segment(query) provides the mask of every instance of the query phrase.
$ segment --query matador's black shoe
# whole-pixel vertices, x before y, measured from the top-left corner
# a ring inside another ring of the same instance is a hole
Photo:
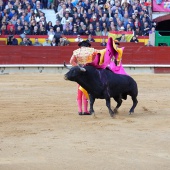
[[[82,112],[78,112],[79,115],[83,115],[83,113]]]
[[[83,115],[91,115],[91,113],[89,112],[83,112]]]

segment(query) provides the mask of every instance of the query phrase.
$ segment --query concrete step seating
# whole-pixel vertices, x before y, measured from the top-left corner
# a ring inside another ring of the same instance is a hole
[[[44,9],[41,11],[45,13],[45,15],[47,23],[50,21],[53,23],[53,27],[56,23],[56,15],[54,10],[52,9]]]

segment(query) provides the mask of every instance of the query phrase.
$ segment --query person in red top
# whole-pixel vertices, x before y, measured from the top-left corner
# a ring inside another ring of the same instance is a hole
[[[8,31],[12,30],[9,28],[13,28],[13,30],[15,30],[15,26],[13,25],[11,21],[9,21],[7,27],[7,31]]]

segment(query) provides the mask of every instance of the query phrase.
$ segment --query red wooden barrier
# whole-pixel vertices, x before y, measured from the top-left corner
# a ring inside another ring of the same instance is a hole
[[[46,47],[26,46],[0,46],[0,64],[62,64],[65,60],[68,64],[73,51],[79,47],[75,46],[53,47]],[[126,45],[125,48],[123,56],[123,63],[126,64],[170,64],[170,48],[168,47],[155,47],[137,46],[133,44],[129,45],[129,42],[127,47]],[[94,48],[99,49],[103,49],[103,47],[101,46],[94,46]]]
[[[6,45],[6,41],[0,40],[0,45]]]

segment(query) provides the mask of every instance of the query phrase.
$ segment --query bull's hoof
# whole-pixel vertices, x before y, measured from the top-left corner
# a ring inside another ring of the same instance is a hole
[[[118,114],[118,109],[116,107],[114,110],[115,115],[116,114]]]
[[[114,114],[110,114],[111,118],[115,118],[116,115]]]
[[[94,114],[94,111],[89,111],[89,112],[91,115]]]
[[[115,112],[111,110],[110,109],[109,113],[112,118],[115,116]]]
[[[133,115],[131,114],[135,112],[129,112],[129,115]]]
[[[110,115],[113,119],[114,118],[116,114],[114,113],[110,113]]]

